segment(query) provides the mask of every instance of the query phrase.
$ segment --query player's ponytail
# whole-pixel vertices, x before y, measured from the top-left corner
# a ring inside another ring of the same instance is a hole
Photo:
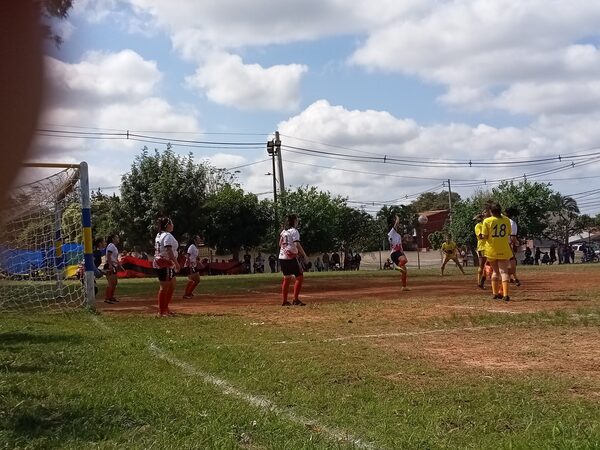
[[[165,216],[166,217],[160,217],[156,222],[156,227],[158,231],[158,232],[162,232],[166,231],[167,226],[172,223],[171,219],[170,218]]]
[[[298,218],[297,214],[291,214],[287,216],[287,217],[285,225],[285,229],[289,229],[295,227],[297,223],[298,219]]]
[[[496,217],[501,217],[502,213],[502,208],[500,204],[496,202],[494,202],[490,204],[489,209],[491,214]]]

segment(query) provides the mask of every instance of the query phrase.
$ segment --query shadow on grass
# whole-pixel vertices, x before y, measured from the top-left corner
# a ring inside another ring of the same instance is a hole
[[[146,423],[134,417],[127,411],[113,407],[107,409],[100,406],[93,408],[80,405],[61,404],[57,405],[43,405],[26,402],[14,408],[10,414],[0,419],[0,429],[4,429],[15,442],[29,441],[35,447],[31,439],[40,440],[45,447],[51,442],[63,445],[70,441],[80,441],[92,442],[110,439],[146,426]]]
[[[62,334],[40,334],[25,332],[11,332],[0,334],[0,345],[5,346],[27,344],[40,344],[63,343],[68,343],[75,344],[81,342],[81,338],[79,335],[69,334],[68,335]]]

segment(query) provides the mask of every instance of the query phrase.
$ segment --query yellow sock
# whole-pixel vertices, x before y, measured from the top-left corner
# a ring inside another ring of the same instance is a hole
[[[502,281],[503,295],[504,296],[508,296],[509,283],[508,279],[507,281]]]
[[[499,283],[497,279],[492,278],[491,283],[492,291],[493,295],[497,295],[498,293]]]

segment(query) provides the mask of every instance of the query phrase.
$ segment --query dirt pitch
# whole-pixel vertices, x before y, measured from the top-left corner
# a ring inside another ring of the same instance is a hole
[[[266,326],[301,332],[309,330],[312,338],[325,342],[362,340],[374,350],[404,357],[421,358],[446,371],[477,373],[483,377],[495,378],[507,374],[559,376],[572,380],[568,388],[570,394],[600,402],[600,329],[597,325],[600,301],[600,271],[561,271],[559,267],[547,272],[530,272],[522,275],[522,287],[511,286],[511,302],[492,301],[489,290],[482,291],[476,287],[472,275],[430,276],[413,277],[410,281],[410,292],[398,290],[398,276],[363,278],[359,275],[333,278],[306,276],[302,297],[308,307],[282,308],[279,304],[279,280],[274,280],[273,285],[261,290],[247,289],[228,294],[203,294],[201,283],[198,295],[190,301],[175,297],[172,309],[181,314],[230,315],[248,318],[247,326]],[[108,313],[152,314],[156,312],[155,300],[144,298],[123,298],[119,304],[109,305],[101,304],[101,309]],[[560,314],[568,325],[544,325],[544,320],[527,322],[535,313]],[[406,378],[401,372],[380,374],[387,379]],[[586,318],[593,319],[592,326],[585,325]],[[302,345],[301,341],[286,343]],[[185,284],[180,279],[179,290]]]

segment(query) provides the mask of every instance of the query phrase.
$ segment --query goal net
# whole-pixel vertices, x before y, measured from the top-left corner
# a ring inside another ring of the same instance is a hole
[[[82,223],[82,204],[80,174],[79,166],[65,166],[58,168],[41,167],[31,164],[23,168],[20,185],[12,189],[8,197],[8,205],[0,216],[0,310],[4,311],[31,308],[50,308],[81,307],[85,302],[86,294],[83,265],[84,255],[84,235]]]

